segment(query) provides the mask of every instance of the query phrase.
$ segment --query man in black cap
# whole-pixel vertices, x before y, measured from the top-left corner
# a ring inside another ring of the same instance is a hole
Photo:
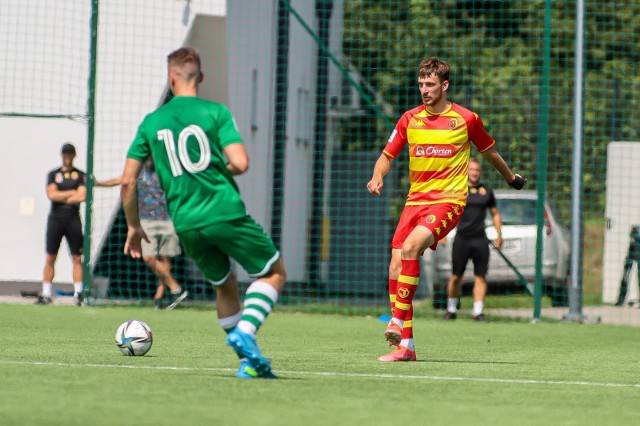
[[[47,195],[52,203],[47,223],[46,240],[46,261],[43,276],[42,292],[38,297],[37,304],[48,304],[52,302],[52,283],[55,273],[54,266],[62,239],[66,238],[73,262],[74,301],[80,307],[83,288],[82,277],[82,251],[83,243],[82,226],[79,213],[79,206],[86,198],[85,173],[73,166],[73,161],[76,155],[75,147],[69,143],[65,143],[61,148],[62,166],[49,172],[47,182]]]

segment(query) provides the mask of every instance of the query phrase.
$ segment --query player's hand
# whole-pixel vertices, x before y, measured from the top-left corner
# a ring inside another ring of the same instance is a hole
[[[367,188],[370,193],[375,196],[379,196],[384,185],[383,182],[382,178],[378,176],[374,176],[367,184]]]
[[[510,182],[508,182],[509,186],[517,190],[519,190],[523,189],[527,181],[527,179],[519,175],[520,174],[515,174],[514,180]]]
[[[129,227],[128,229],[127,238],[124,247],[124,254],[130,254],[132,258],[137,259],[142,257],[141,246],[141,242],[143,239],[147,242],[151,242],[150,241],[141,226],[136,227]]]
[[[493,246],[499,251],[501,250],[503,244],[503,240],[502,237],[498,236],[493,242]]]

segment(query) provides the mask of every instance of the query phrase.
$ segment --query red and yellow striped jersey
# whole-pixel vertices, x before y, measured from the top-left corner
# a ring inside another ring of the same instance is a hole
[[[452,102],[450,108],[441,114],[430,114],[423,105],[405,112],[398,122],[388,141],[383,153],[390,159],[397,157],[408,142],[409,148],[409,175],[411,185],[405,205],[422,205],[442,203],[453,203],[466,206],[468,186],[468,164],[470,156],[470,142],[472,142],[481,153],[494,146],[495,142],[487,133],[479,116],[473,112]]]

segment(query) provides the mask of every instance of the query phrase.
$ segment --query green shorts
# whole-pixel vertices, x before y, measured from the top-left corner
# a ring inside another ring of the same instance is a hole
[[[206,279],[216,286],[221,285],[225,282],[231,273],[230,257],[239,263],[251,277],[255,278],[263,276],[269,273],[273,265],[281,255],[270,238],[253,218],[248,215],[244,217],[229,221],[208,225],[204,227],[178,233],[180,240],[187,254],[191,257],[203,274]]]

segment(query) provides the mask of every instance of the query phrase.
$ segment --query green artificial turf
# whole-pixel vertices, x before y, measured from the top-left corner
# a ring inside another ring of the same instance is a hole
[[[465,319],[452,322],[423,318],[414,321],[419,362],[386,364],[375,359],[388,351],[382,335],[386,324],[368,317],[283,313],[273,314],[260,332],[259,341],[266,356],[271,357],[279,380],[239,380],[234,377],[238,362],[235,354],[227,347],[213,311],[194,310],[156,311],[138,308],[82,308],[58,306],[0,306],[0,424],[5,425],[361,425],[516,425],[580,425],[633,424],[637,418],[636,406],[640,396],[640,330],[602,325],[499,323],[480,324]],[[114,345],[114,333],[120,322],[134,318],[148,322],[154,333],[154,345],[146,357],[124,357]]]

